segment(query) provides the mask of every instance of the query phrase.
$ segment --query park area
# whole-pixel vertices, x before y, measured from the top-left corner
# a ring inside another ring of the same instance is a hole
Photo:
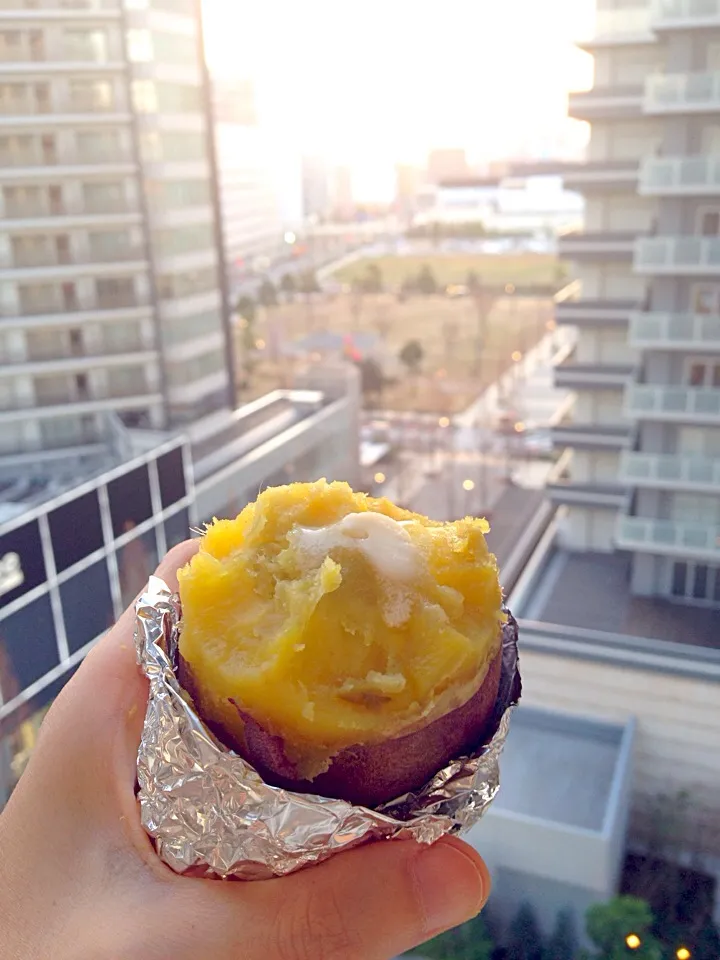
[[[278,295],[277,302],[258,308],[250,326],[238,331],[238,340],[255,346],[249,351],[250,363],[243,365],[244,399],[251,399],[279,386],[293,386],[295,375],[312,363],[322,363],[340,356],[355,360],[362,372],[366,407],[427,412],[455,413],[465,408],[485,385],[493,381],[535,344],[552,325],[553,303],[551,295],[527,297],[515,288],[525,284],[551,285],[558,274],[558,261],[543,255],[516,256],[411,257],[377,258],[382,291],[368,292],[356,279],[366,276],[370,261],[364,259],[340,270],[336,276],[345,286],[335,293]],[[428,266],[436,281],[436,293],[397,294],[407,276]],[[445,293],[446,283],[464,283],[470,270],[495,291],[448,297]]]

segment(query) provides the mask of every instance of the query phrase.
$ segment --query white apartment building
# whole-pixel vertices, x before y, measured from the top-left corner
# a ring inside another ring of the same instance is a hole
[[[0,0],[0,466],[6,471],[78,469],[102,453],[106,412],[116,413],[127,426],[174,427],[232,404],[232,370],[222,269],[217,250],[221,249],[207,78],[203,62],[199,4],[188,0]]]
[[[589,92],[570,95],[570,114],[593,124],[588,162],[564,178],[567,187],[580,190],[586,198],[586,231],[561,238],[560,255],[575,262],[582,285],[581,298],[557,305],[557,322],[578,328],[576,351],[556,369],[556,384],[574,389],[577,397],[572,421],[555,429],[556,445],[570,449],[562,460],[567,471],[548,488],[553,500],[568,507],[561,531],[561,544],[571,551],[630,552],[631,592],[720,608],[720,0],[599,0],[595,37],[584,45],[595,57],[595,87]]]

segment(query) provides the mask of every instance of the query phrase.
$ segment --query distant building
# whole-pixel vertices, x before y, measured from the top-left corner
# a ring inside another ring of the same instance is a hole
[[[408,164],[397,164],[395,168],[395,205],[397,215],[403,219],[410,219],[418,209],[418,197],[424,182],[424,175],[422,170],[416,166]]]
[[[329,213],[332,201],[331,196],[330,170],[325,160],[317,156],[304,156],[302,160],[302,185],[303,215],[305,219],[310,218],[324,219]]]
[[[471,171],[467,161],[465,150],[460,148],[436,149],[429,152],[427,160],[427,179],[430,184],[437,185],[448,180],[468,178]]]
[[[213,83],[214,127],[223,232],[225,271],[231,287],[248,274],[263,269],[284,251],[283,235],[285,227],[282,217],[276,166],[272,141],[259,119],[252,84],[248,81],[230,81],[216,77]]]
[[[342,221],[349,220],[353,217],[355,210],[353,191],[352,172],[350,166],[337,166],[334,171],[332,186],[332,211],[335,218]]]

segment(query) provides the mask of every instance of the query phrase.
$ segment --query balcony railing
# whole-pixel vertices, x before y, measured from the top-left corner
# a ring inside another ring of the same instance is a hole
[[[635,245],[634,268],[637,272],[649,274],[712,275],[720,272],[720,237],[684,236],[639,237]]]
[[[720,26],[720,0],[654,0],[652,15],[653,28],[658,30],[680,28],[684,29]]]
[[[84,171],[93,166],[109,164],[113,165],[134,163],[133,158],[127,150],[118,146],[117,150],[93,151],[78,153],[63,150],[61,153],[54,151],[29,150],[20,152],[0,152],[0,168],[16,169],[27,173],[26,168],[52,168],[54,173],[56,167],[62,168],[56,174],[60,176],[64,167],[70,168],[79,167]]]
[[[87,253],[67,251],[58,252],[53,250],[37,251],[22,253],[18,252],[0,256],[0,267],[11,269],[41,269],[45,267],[99,263],[108,263],[143,260],[147,256],[142,246],[132,245],[112,251],[105,251],[92,247]]]
[[[592,35],[586,40],[580,40],[580,46],[607,45],[617,43],[630,42],[641,37],[652,38],[651,25],[651,12],[647,5],[615,10],[597,10],[594,29]]]
[[[589,389],[618,389],[623,387],[634,373],[635,367],[629,364],[607,363],[579,363],[572,361],[559,364],[554,368],[554,381],[556,387],[576,390]]]
[[[616,530],[616,541],[621,548],[675,556],[685,556],[713,560],[720,559],[720,527],[699,523],[692,523],[672,520],[654,519],[631,516],[620,516]]]
[[[638,349],[667,349],[720,351],[720,317],[715,315],[658,313],[637,312],[631,315],[629,329],[629,342],[632,347]]]
[[[53,10],[100,11],[105,10],[110,11],[119,10],[119,0],[0,0],[0,10],[8,10],[17,11],[26,10],[31,11],[40,10],[44,11]]]
[[[700,423],[720,426],[720,388],[699,388],[686,386],[642,384],[633,383],[626,386],[625,401],[625,412],[630,419],[643,419],[676,422]]]
[[[720,459],[675,455],[649,454],[636,451],[623,451],[621,458],[620,476],[624,483],[636,486],[663,489],[679,489],[713,493],[720,489]]]
[[[113,358],[112,366],[126,358],[131,362],[146,360],[153,352],[152,344],[145,342],[140,335],[134,338],[130,338],[123,344],[114,344],[104,345],[97,349],[74,348],[65,346],[46,350],[35,348],[29,351],[27,356],[22,358],[0,351],[0,377],[5,367],[14,368],[16,373],[18,368],[42,366],[45,373],[50,366],[69,370],[75,365],[85,367],[92,365],[103,367],[105,358]]]
[[[75,203],[27,202],[22,203],[11,201],[6,201],[4,212],[0,213],[0,220],[44,219],[50,217],[63,217],[72,216],[118,214],[129,214],[138,212],[137,204],[126,198],[112,198],[101,201],[83,201]]]
[[[551,431],[553,446],[560,448],[571,447],[585,449],[598,449],[619,450],[630,445],[630,426],[623,427],[604,424],[590,423],[570,423],[554,426]]]
[[[689,156],[685,157],[651,157],[642,164],[640,172],[639,191],[642,195],[651,196],[679,195],[700,196],[714,195],[720,192],[720,158],[707,156]]]
[[[558,242],[560,255],[567,258],[580,257],[587,257],[596,258],[609,257],[614,259],[632,256],[636,239],[641,231],[573,231],[561,235]]]
[[[0,318],[7,318],[67,315],[98,311],[104,311],[135,310],[149,305],[149,299],[145,296],[129,294],[109,294],[86,297],[72,301],[22,302],[18,308],[0,307]]]
[[[555,304],[555,318],[557,323],[585,327],[627,326],[632,313],[640,309],[641,305],[638,301],[627,301],[612,299],[589,299],[568,300]]]
[[[646,81],[643,108],[646,113],[653,114],[703,112],[714,112],[720,109],[720,72],[702,73],[660,74],[649,76]]]

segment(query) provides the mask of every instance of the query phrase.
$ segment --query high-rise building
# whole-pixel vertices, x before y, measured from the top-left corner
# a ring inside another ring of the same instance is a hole
[[[567,180],[586,194],[586,232],[561,239],[560,255],[577,263],[582,285],[581,297],[558,306],[557,320],[578,327],[577,348],[556,371],[557,383],[577,391],[574,422],[557,431],[572,451],[567,460],[569,478],[551,487],[552,496],[569,507],[563,536],[572,549],[627,552],[633,594],[659,596],[720,608],[720,154],[720,5],[667,0],[651,7],[598,8],[598,34],[590,47],[595,57],[595,88],[570,97],[570,113],[593,123],[588,162]]]
[[[221,247],[207,76],[203,60],[199,4],[192,0],[66,2],[62,0],[6,0],[0,7],[0,463],[3,472],[76,468],[104,451],[106,412],[113,411],[129,426],[173,427],[231,405],[234,394],[227,306],[218,251]]]
[[[214,135],[216,147],[226,276],[231,287],[249,273],[261,270],[287,249],[283,239],[285,228],[281,210],[276,162],[272,154],[273,144],[258,112],[253,84],[249,81],[231,80],[218,76],[213,78]]]
[[[315,217],[322,219],[328,215],[331,206],[330,183],[330,172],[327,164],[322,157],[315,156],[303,156],[302,161],[302,196],[303,218]]]
[[[465,150],[461,148],[445,148],[431,150],[428,155],[427,162],[427,179],[430,184],[438,185],[446,181],[461,180],[468,177],[470,173]]]
[[[332,180],[332,189],[331,194],[333,216],[341,221],[351,220],[355,211],[352,171],[350,166],[342,165],[335,167]]]

